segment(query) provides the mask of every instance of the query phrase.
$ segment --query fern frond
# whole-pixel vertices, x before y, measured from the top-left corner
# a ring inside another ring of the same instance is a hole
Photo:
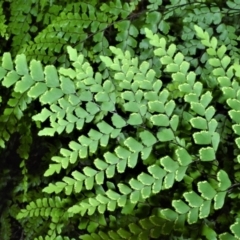
[[[0,232],[2,240],[10,240],[12,236],[12,226],[10,217],[8,211],[4,211],[1,213],[0,220]]]

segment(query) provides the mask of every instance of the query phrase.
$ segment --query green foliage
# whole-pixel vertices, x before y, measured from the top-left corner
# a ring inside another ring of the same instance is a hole
[[[240,4],[238,0],[213,3],[209,1],[190,1],[186,0],[158,1],[122,0],[110,1],[87,1],[1,0],[0,11],[1,55],[0,72],[1,89],[0,108],[0,149],[1,155],[0,186],[0,236],[4,240],[24,238],[28,240],[121,239],[240,239],[239,189],[240,177],[240,99],[239,28],[238,19]]]

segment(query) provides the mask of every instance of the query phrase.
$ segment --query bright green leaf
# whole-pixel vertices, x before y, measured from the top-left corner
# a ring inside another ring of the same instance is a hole
[[[64,95],[63,94],[63,93],[61,89],[57,88],[51,88],[51,89],[47,91],[40,97],[40,101],[44,104],[51,104],[55,102]]]
[[[23,54],[19,55],[17,55],[16,58],[15,62],[16,64],[16,70],[19,75],[28,75],[28,66],[26,58],[27,57]]]
[[[164,180],[164,184],[163,182],[165,189],[168,189],[172,187],[174,183],[175,175],[175,174],[173,171],[172,173],[168,173],[165,177]]]
[[[130,137],[128,138],[124,141],[124,145],[128,147],[130,150],[130,151],[135,152],[139,152],[143,149],[143,145],[134,139],[135,138]]]
[[[44,74],[42,65],[40,61],[32,60],[30,63],[30,69],[31,73],[30,73],[32,78],[36,81],[44,81]]]
[[[5,76],[3,82],[2,80],[2,85],[8,88],[9,87],[16,83],[20,77],[16,72],[17,71],[12,70],[14,71],[7,72],[9,73]]]
[[[190,209],[188,205],[181,200],[174,200],[172,202],[172,206],[175,208],[176,212],[180,213],[178,214],[183,214],[187,213]]]
[[[157,142],[157,140],[154,135],[150,132],[145,130],[146,131],[144,131],[140,133],[140,137],[142,141],[142,142],[145,146],[149,147],[153,145]]]
[[[206,93],[202,95],[200,99],[200,103],[203,104],[204,107],[206,108],[208,106],[212,99],[213,99],[212,94],[211,92],[207,91]]]
[[[61,84],[60,85],[62,90],[64,94],[71,94],[76,92],[74,83],[73,82],[70,78],[61,76],[60,77]]]
[[[193,134],[194,142],[197,144],[206,145],[211,144],[211,134],[207,131],[201,131]]]
[[[187,219],[189,224],[192,224],[197,222],[199,215],[199,209],[197,208],[192,208],[191,210],[190,208],[190,212],[189,210],[187,217],[188,215]]]
[[[199,182],[198,185],[198,189],[202,196],[203,197],[207,200],[210,200],[214,198],[216,194],[216,192],[214,188],[206,181],[202,181],[204,182]]]
[[[227,193],[228,192],[219,192],[215,195],[214,199],[215,203],[214,204],[214,209],[215,209],[217,210],[222,208],[225,202],[225,197]]]
[[[225,191],[231,186],[231,182],[229,178],[227,173],[223,170],[220,170],[217,174],[217,178],[219,182],[218,186],[220,191]]]
[[[139,125],[143,123],[143,121],[141,115],[137,113],[132,113],[129,118],[127,122],[128,124],[133,125]]]
[[[2,60],[2,67],[5,69],[10,71],[13,70],[13,63],[11,55],[9,52],[5,52],[3,55]]]
[[[114,130],[112,126],[111,126],[107,123],[105,121],[101,121],[101,122],[97,124],[97,126],[101,133],[102,132],[104,134],[108,134],[106,135],[112,134],[110,133]]]
[[[59,86],[59,82],[58,75],[56,68],[54,66],[50,65],[51,66],[46,66],[44,72],[46,76],[46,83],[48,87],[57,87]]]
[[[170,117],[171,116],[174,109],[176,105],[174,101],[172,100],[168,102],[165,106],[165,111],[168,117],[169,116]]]
[[[27,94],[28,94],[28,96],[35,99],[39,97],[41,95],[47,91],[47,87],[45,83],[41,82],[37,82],[34,86],[31,87]]]
[[[210,147],[205,147],[207,148],[201,148],[199,151],[201,161],[213,161],[216,157],[215,158],[215,153],[214,149]]]
[[[189,103],[191,104],[191,109],[197,113],[198,114],[202,116],[206,115],[205,114],[205,110],[204,106],[200,103],[194,102]]]
[[[209,201],[206,201],[201,205],[200,210],[199,218],[202,219],[208,217],[209,213],[210,215],[211,205],[211,200],[207,200]]]
[[[145,185],[152,185],[154,182],[154,178],[150,176],[151,175],[145,173],[141,173],[137,178],[139,181]]]
[[[175,172],[179,167],[178,163],[170,158],[171,157],[167,156],[160,159],[161,166],[162,165],[166,171],[171,172]]]
[[[180,165],[185,166],[189,165],[192,161],[193,161],[191,155],[185,150],[187,149],[182,148],[178,148],[176,151],[177,159],[180,164]]]
[[[137,190],[141,190],[144,186],[141,182],[133,178],[129,181],[129,183],[132,189]]]
[[[203,199],[197,194],[193,191],[189,191],[191,192],[185,192],[183,195],[186,200],[189,204],[190,207],[197,208],[201,206],[203,202]]]
[[[173,131],[170,129],[166,128],[157,133],[157,138],[162,142],[170,141],[174,139],[175,137]]]
[[[207,123],[206,119],[205,119],[201,117],[194,117],[196,118],[192,118],[190,121],[191,125],[195,128],[205,130],[207,130]]]
[[[31,77],[30,75],[26,75],[22,77],[21,81],[18,81],[15,85],[14,91],[15,90],[17,92],[23,93],[27,91],[34,83],[34,82]]]
[[[78,53],[77,55],[77,50],[71,47],[72,46],[67,46],[67,50],[69,55],[69,59],[72,61],[77,61],[77,57]]]

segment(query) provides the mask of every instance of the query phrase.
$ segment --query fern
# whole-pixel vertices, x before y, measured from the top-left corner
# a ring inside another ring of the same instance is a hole
[[[239,124],[239,61],[237,16],[240,4],[237,0],[214,3],[207,1],[139,1],[110,0],[105,2],[92,0],[87,2],[38,0],[34,1],[1,1],[0,14],[0,31],[3,44],[0,68],[1,92],[0,111],[1,181],[0,188],[1,198],[0,233],[3,239],[13,239],[17,236],[26,239],[86,239],[238,239],[240,222],[238,206],[240,129]]]
[[[3,211],[5,212],[1,214],[1,220],[0,218],[1,227],[0,231],[1,233],[2,239],[5,240],[11,239],[11,234],[12,230],[11,229],[11,225],[8,213],[6,212],[8,211]]]

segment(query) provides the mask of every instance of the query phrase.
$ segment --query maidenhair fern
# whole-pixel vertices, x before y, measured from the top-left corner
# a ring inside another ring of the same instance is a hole
[[[215,3],[200,1],[175,0],[169,1],[120,1],[68,1],[24,0],[2,1],[0,7],[0,28],[2,47],[0,70],[1,89],[0,108],[0,151],[1,155],[0,186],[1,201],[0,208],[0,234],[3,240],[22,238],[31,240],[118,239],[239,239],[240,220],[238,207],[240,174],[239,170],[240,154],[240,120],[239,80],[240,76],[238,27],[237,18],[240,5],[238,0]]]

